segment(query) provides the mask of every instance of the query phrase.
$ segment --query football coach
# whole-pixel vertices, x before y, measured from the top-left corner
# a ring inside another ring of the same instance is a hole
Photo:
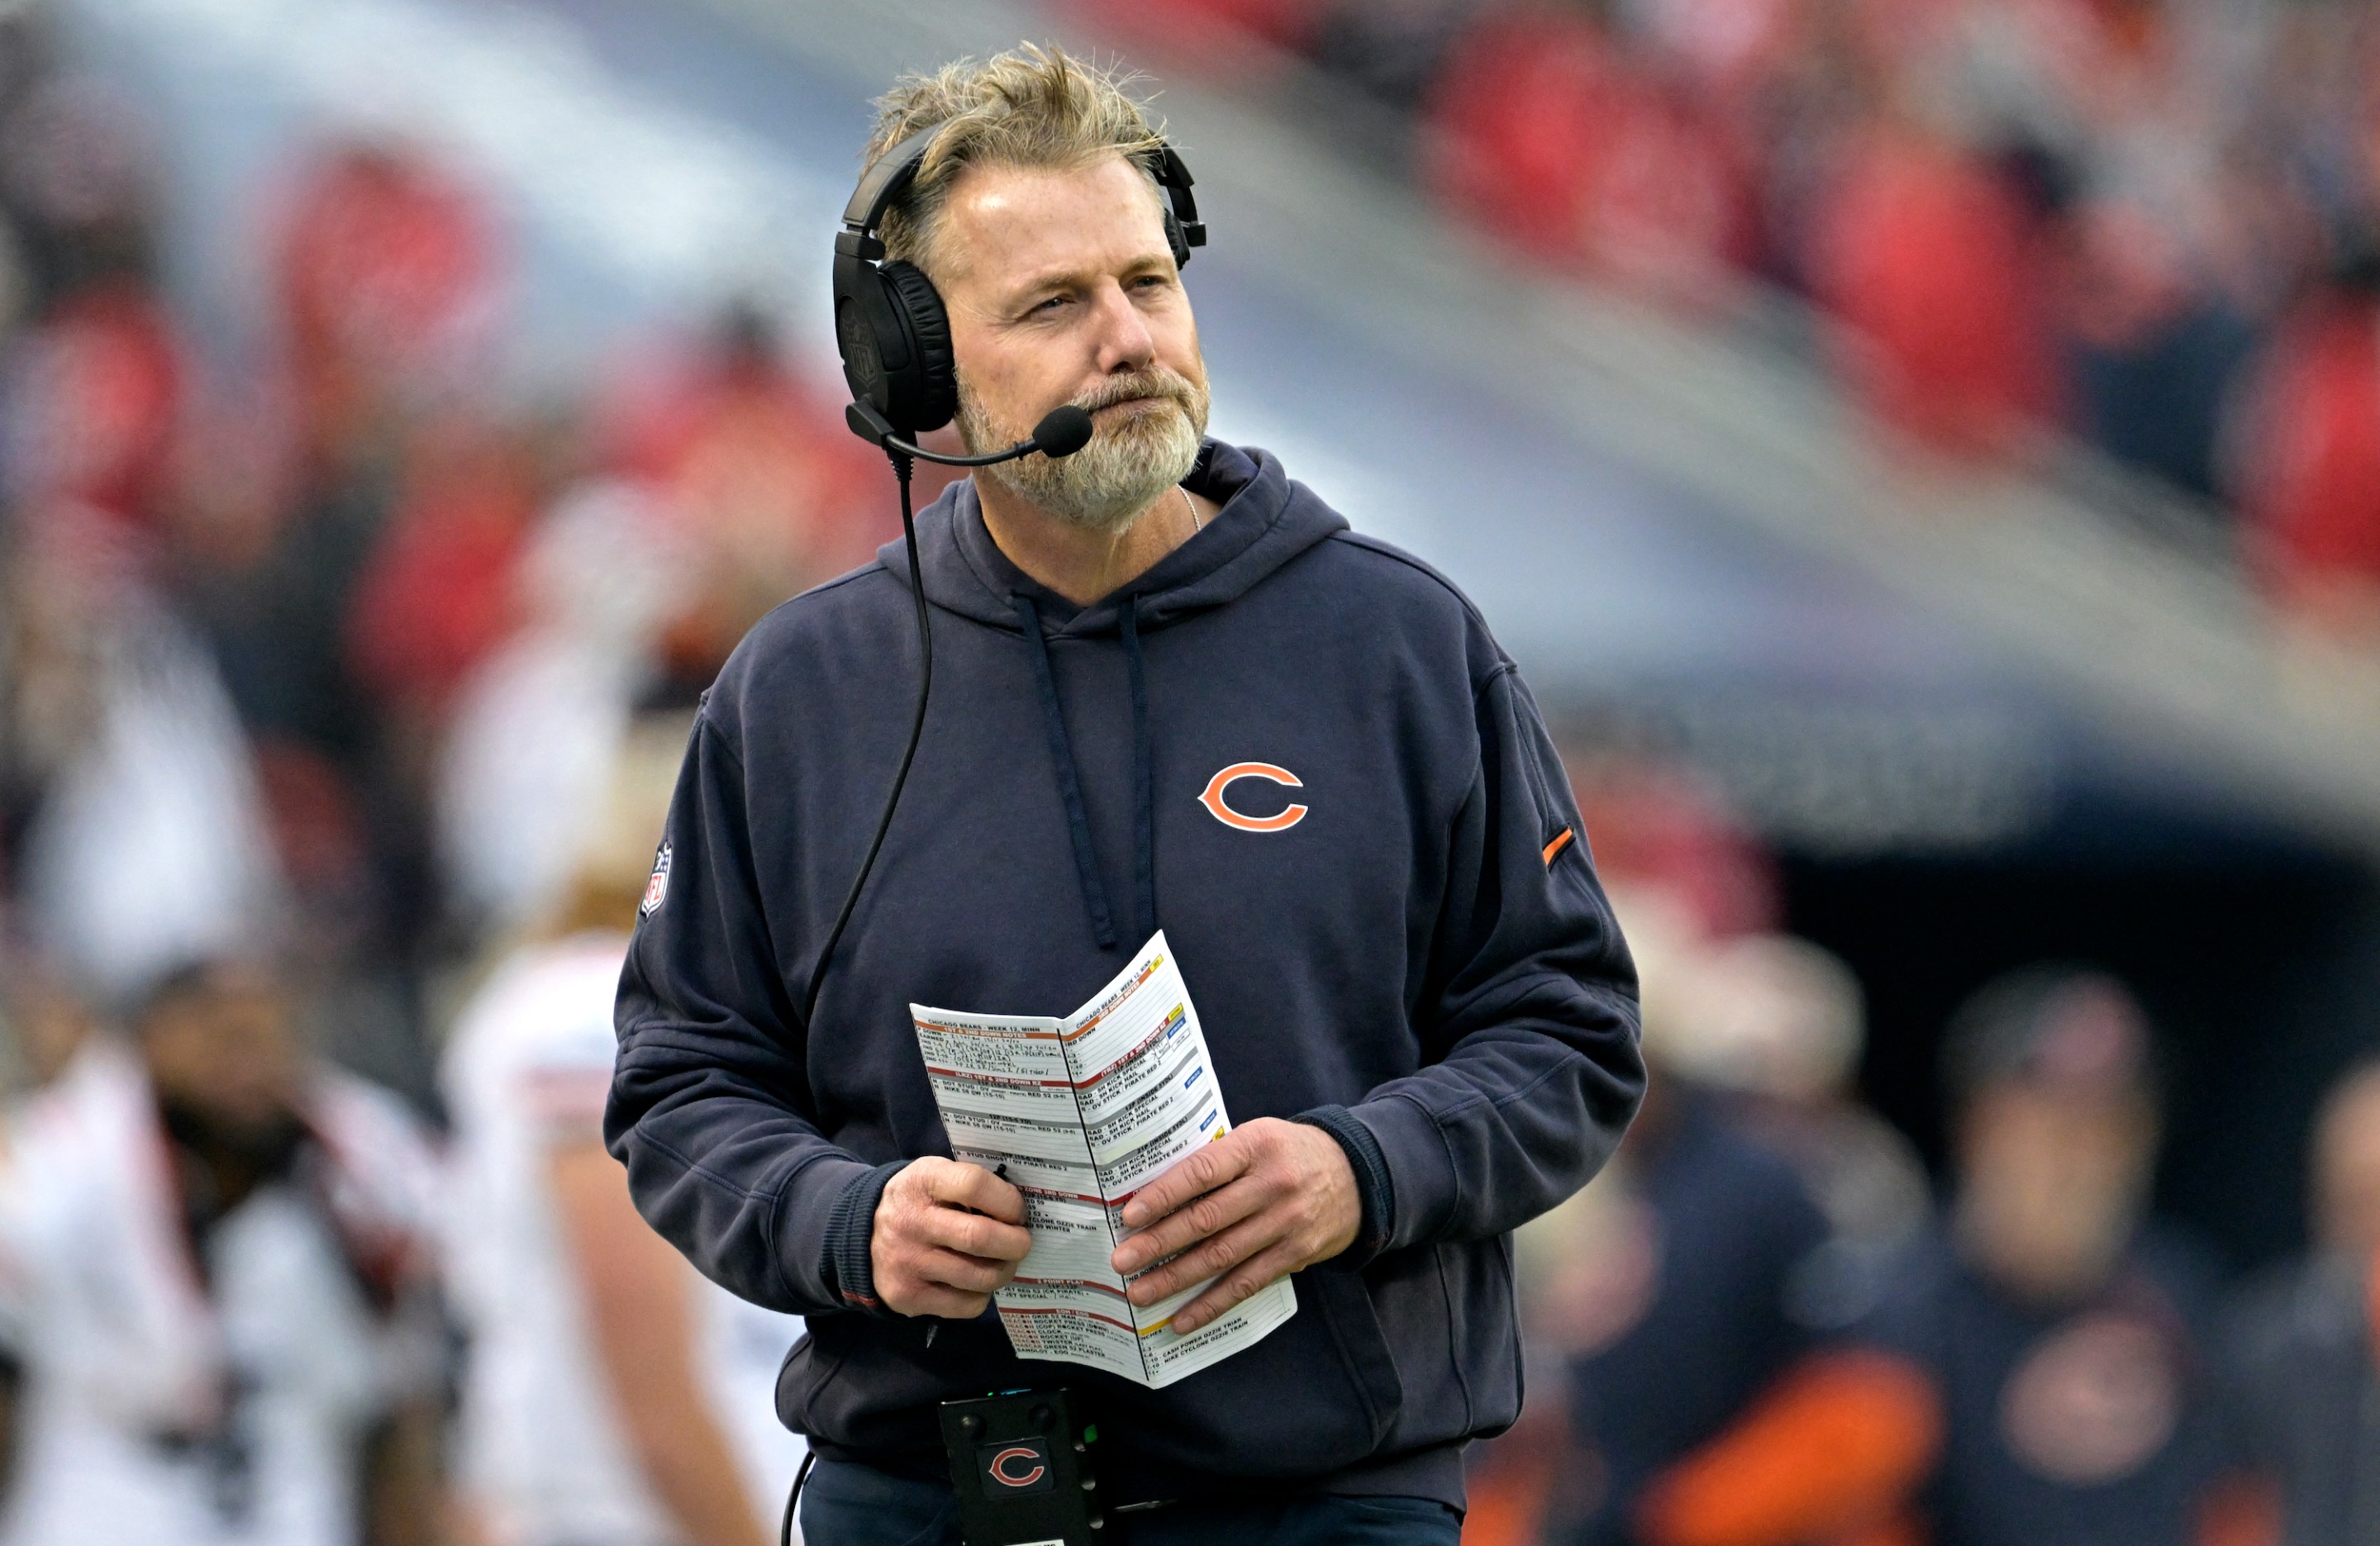
[[[1418,561],[1356,532],[1268,453],[1205,439],[1209,398],[1168,183],[1188,183],[1178,159],[1117,81],[1057,52],[1029,48],[905,80],[882,102],[870,162],[909,146],[916,168],[880,218],[884,284],[914,319],[921,364],[943,370],[969,451],[1004,448],[1064,404],[1088,410],[1093,438],[1072,456],[1026,455],[952,486],[916,523],[936,685],[905,791],[832,960],[820,960],[903,757],[919,666],[910,565],[902,547],[777,609],[744,640],[700,708],[617,1002],[619,1049],[606,1130],[645,1217],[709,1275],[750,1300],[808,1319],[778,1382],[778,1413],[820,1455],[800,1516],[814,1546],[929,1546],[960,1539],[937,1405],[1012,1388],[1063,1383],[1095,1412],[1107,1536],[1149,1542],[1456,1542],[1465,1443],[1512,1425],[1523,1397],[1510,1232],[1584,1186],[1614,1150],[1642,1094],[1633,969],[1596,876],[1564,770],[1517,670],[1463,594]],[[1029,1245],[1016,1189],[950,1154],[906,1006],[1062,1016],[1116,973],[1160,924],[1188,984],[1237,1126],[1136,1194],[1113,1262],[1145,1303],[1212,1277],[1175,1323],[1189,1332],[1288,1274],[1297,1311],[1262,1341],[1160,1391],[1081,1366],[1017,1360],[990,1302]]]

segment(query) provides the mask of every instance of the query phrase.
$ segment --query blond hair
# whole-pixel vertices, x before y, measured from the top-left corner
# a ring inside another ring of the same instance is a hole
[[[924,264],[949,190],[965,170],[979,163],[1074,171],[1113,154],[1139,158],[1162,144],[1161,127],[1127,91],[1140,78],[1100,69],[1056,47],[1027,44],[984,60],[961,59],[930,73],[906,76],[875,103],[879,116],[866,156],[869,163],[914,133],[940,125],[909,187],[888,211],[880,229],[888,257]],[[1137,161],[1155,198],[1158,186],[1145,161]]]

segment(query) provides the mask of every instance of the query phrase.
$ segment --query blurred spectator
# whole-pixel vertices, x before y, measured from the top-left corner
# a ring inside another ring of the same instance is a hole
[[[461,1016],[443,1069],[455,1125],[455,1193],[448,1221],[456,1297],[473,1340],[462,1418],[467,1489],[490,1546],[762,1545],[801,1452],[799,1441],[774,1423],[774,1373],[801,1323],[747,1305],[702,1278],[637,1215],[622,1168],[602,1147],[601,1127],[614,1055],[612,1001],[638,906],[656,904],[668,874],[652,860],[689,724],[675,716],[644,722],[622,739],[608,793],[580,835],[577,866],[540,936],[511,953]]]
[[[640,485],[680,530],[692,573],[662,637],[662,665],[688,697],[706,686],[754,622],[794,594],[869,561],[879,543],[900,534],[888,521],[890,481],[880,454],[841,428],[838,414],[787,367],[774,328],[759,311],[740,307],[723,316],[696,351],[646,362],[629,374],[598,432],[614,469]]]
[[[243,718],[264,740],[291,743],[353,777],[372,741],[369,700],[352,676],[346,634],[353,591],[379,537],[388,503],[387,478],[380,473],[313,490],[282,489],[262,465],[265,451],[229,441],[220,454],[252,458],[237,481],[204,489],[205,507],[188,512],[182,530],[180,597],[209,639]]]
[[[1583,14],[1524,15],[1480,23],[1458,43],[1444,66],[1428,108],[1439,142],[1432,174],[1437,191],[1460,215],[1482,221],[1500,238],[1548,262],[1575,260],[1586,221],[1583,182],[1574,173],[1601,129],[1597,115],[1617,63],[1599,29]]]
[[[312,1064],[298,1044],[287,993],[266,968],[214,957],[168,972],[144,997],[133,1047],[103,1035],[88,1040],[65,1075],[22,1113],[0,1197],[0,1256],[8,1269],[9,1348],[19,1374],[8,1396],[13,1445],[0,1538],[17,1546],[142,1540],[285,1546],[425,1542],[434,1500],[441,1336],[430,1272],[432,1163],[410,1120],[380,1092]]]
[[[598,812],[633,708],[663,676],[659,637],[665,621],[685,608],[693,553],[683,527],[666,517],[645,485],[612,478],[586,482],[564,497],[531,538],[518,574],[525,628],[478,669],[462,689],[438,774],[438,836],[455,901],[472,921],[508,934],[552,905],[575,859],[577,838]]]
[[[1808,266],[1813,291],[1852,331],[1844,362],[1851,383],[1878,417],[1937,443],[1976,451],[2000,448],[2019,424],[2049,420],[2058,405],[2059,388],[2047,308],[2043,237],[2025,204],[1988,163],[1918,121],[1904,117],[1877,120],[1854,136],[1812,218]]]
[[[161,307],[140,284],[127,281],[88,287],[58,301],[18,346],[11,366],[6,393],[8,462],[14,503],[35,518],[61,504],[101,513],[143,529],[159,523],[182,406],[184,368],[179,344]]]
[[[2359,269],[2349,283],[2317,289],[2294,310],[2272,342],[2260,366],[2240,429],[2241,498],[2273,586],[2301,617],[2326,632],[2362,642],[2380,639],[2380,260]]]
[[[1633,1514],[1645,1489],[1671,1465],[1711,1438],[1809,1344],[1809,1330],[1791,1314],[1792,1288],[1828,1237],[1827,1221],[1791,1165],[1750,1132],[1734,1105],[1688,1073],[1710,1037],[1701,981],[1709,948],[1676,912],[1647,906],[1641,898],[1623,917],[1644,986],[1645,1049],[1654,1071],[1645,1104],[1615,1164],[1587,1192],[1524,1230],[1519,1248],[1533,1355],[1560,1360],[1539,1374],[1560,1377],[1569,1393],[1567,1433],[1558,1409],[1536,1418],[1548,1431],[1523,1439],[1520,1455],[1533,1461],[1546,1541],[1616,1544],[1637,1540]],[[1524,1514],[1510,1494],[1520,1476],[1482,1476],[1490,1507]]]
[[[481,364],[495,312],[498,254],[487,211],[450,171],[408,146],[361,142],[335,146],[306,170],[290,195],[275,257],[288,372],[307,458],[317,470],[337,476],[375,447],[395,417],[418,410],[442,389],[469,399],[470,370]]]
[[[1981,990],[1956,1019],[1946,1049],[1946,1072],[1956,1112],[1958,1190],[1949,1237],[1912,1255],[1881,1307],[1842,1344],[1802,1365],[1719,1439],[1662,1480],[1638,1515],[1646,1539],[1671,1546],[1918,1539],[1916,1531],[1981,1546],[2240,1540],[2255,1522],[2226,1442],[2203,1336],[2205,1283],[2192,1258],[2143,1222],[2159,1120],[2147,1025],[2121,985],[2094,973],[2046,969],[2013,974]]]
[[[2254,1455],[2273,1482],[2288,1546],[2317,1546],[2374,1539],[2380,1527],[2380,1357],[2375,1353],[2374,1257],[2380,1257],[2380,1063],[2365,1061],[2343,1076],[2324,1104],[2313,1134],[2312,1252],[2242,1297],[2233,1336],[2244,1424]]]
[[[1807,1345],[1807,1331],[1790,1314],[1791,1286],[1826,1238],[1825,1221],[1789,1165],[1734,1125],[1709,1094],[1673,1078],[1631,1134],[1631,1162],[1619,1186],[1637,1217],[1598,1240],[1580,1243],[1633,1256],[1585,1268],[1569,1390],[1572,1429],[1587,1490],[1582,1498],[1557,1498],[1549,1540],[1601,1543],[1636,1540],[1632,1516],[1647,1485],[1722,1427]],[[1635,1302],[1616,1299],[1616,1290],[1632,1285]],[[1584,1516],[1562,1517],[1565,1503]]]
[[[1728,145],[1694,106],[1689,92],[1620,49],[1584,11],[1523,11],[1484,21],[1457,45],[1445,66],[1428,107],[1436,141],[1432,180],[1459,213],[1541,259],[1674,300],[1702,300],[1719,293],[1726,273],[1748,261],[1747,193]]]
[[[1753,935],[1716,944],[1697,965],[1695,1035],[1672,1056],[1706,1087],[1733,1093],[1743,1124],[1791,1163],[1828,1220],[1830,1238],[1797,1270],[1789,1299],[1795,1319],[1814,1328],[1840,1328],[1872,1307],[1892,1262],[1929,1220],[1930,1195],[1923,1165],[1909,1140],[1859,1102],[1854,1082],[1865,1037],[1861,993],[1856,978],[1840,959],[1809,942],[1779,935]]]
[[[38,80],[0,121],[0,206],[9,218],[11,252],[22,264],[18,295],[32,325],[8,355],[0,407],[0,451],[5,451],[8,499],[20,524],[48,521],[62,508],[110,516],[140,533],[135,555],[146,561],[163,509],[184,405],[187,368],[176,328],[152,292],[154,176],[150,145],[131,108],[115,95],[84,79],[55,78]]]
[[[377,550],[358,580],[346,631],[355,678],[379,699],[382,712],[416,732],[406,739],[428,743],[442,725],[451,696],[474,668],[511,633],[517,622],[514,569],[541,495],[534,448],[516,429],[472,416],[450,413],[412,434],[395,501]]]
[[[2235,375],[2254,344],[2250,321],[2208,284],[2166,223],[2137,204],[2108,200],[2084,204],[2071,214],[2059,305],[2070,350],[2081,429],[2107,451],[2205,499],[2221,493],[2216,462],[2222,416]]]
[[[1651,1086],[1645,1107],[1616,1162],[1585,1194],[1522,1232],[1518,1264],[1533,1389],[1567,1388],[1569,1409],[1536,1402],[1516,1429],[1475,1457],[1466,1542],[1636,1541],[1636,1503],[1669,1467],[1714,1436],[1814,1341],[1813,1310],[1846,1314],[1853,1275],[1833,1261],[1831,1202],[1868,1230],[1907,1229],[1905,1195],[1879,1206],[1847,1178],[1875,1158],[1863,1144],[1830,1144],[1837,1117],[1854,1126],[1841,1087],[1858,1053],[1858,996],[1830,957],[1764,934],[1778,912],[1776,878],[1765,852],[1680,768],[1575,755],[1580,805],[1638,967]],[[1918,1179],[1912,1202],[1922,1217],[1925,1198]]]
[[[20,824],[18,883],[30,928],[84,989],[104,996],[124,994],[178,959],[237,947],[274,919],[280,886],[247,741],[206,654],[140,581],[118,532],[69,508],[25,537],[10,565],[5,749]]]
[[[123,97],[90,79],[45,72],[18,83],[22,92],[0,122],[0,199],[10,215],[28,266],[31,306],[40,312],[90,290],[147,284],[153,277],[153,208],[157,193],[153,151],[136,111]],[[36,46],[27,55],[37,62],[45,51]]]
[[[1609,887],[1631,893],[1641,906],[1664,913],[1668,925],[1706,941],[1767,931],[1778,926],[1782,905],[1775,863],[1748,827],[1727,809],[1724,800],[1692,768],[1655,761],[1599,756],[1588,750],[1571,748],[1563,752],[1585,827],[1591,833],[1597,869]]]

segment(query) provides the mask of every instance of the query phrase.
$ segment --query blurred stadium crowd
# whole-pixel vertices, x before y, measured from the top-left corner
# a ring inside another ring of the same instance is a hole
[[[2331,0],[2280,5],[2192,0],[1072,0],[1111,30],[1210,71],[1262,70],[1239,40],[1301,56],[1406,119],[1412,170],[1452,216],[1533,259],[1724,324],[1766,287],[1803,296],[1833,324],[1816,346],[1854,395],[1888,423],[1965,457],[2024,457],[2043,425],[2066,431],[2184,491],[2294,621],[2367,645],[2380,628],[2380,187],[2371,7]]]
[[[302,146],[252,249],[276,306],[236,373],[201,356],[159,284],[161,160],[140,115],[60,58],[37,12],[18,7],[0,36],[0,985],[14,1103],[0,1190],[0,1308],[8,1455],[0,1546],[118,1541],[620,1546],[758,1541],[798,1449],[771,1429],[772,1370],[797,1328],[706,1290],[635,1218],[596,1130],[610,1061],[609,998],[693,701],[745,629],[776,600],[863,561],[886,536],[889,479],[840,426],[832,385],[786,362],[757,312],[635,352],[573,400],[524,408],[487,386],[506,339],[501,230],[465,175],[403,143]],[[1950,1026],[1943,1075],[1957,1120],[1945,1178],[1860,1103],[1861,987],[1840,960],[1779,930],[1767,859],[1684,776],[1580,756],[1581,801],[1643,971],[1655,1095],[1611,1174],[1519,1241],[1534,1398],[1522,1427],[1479,1452],[1467,1540],[1701,1546],[1911,1542],[2350,1542],[2380,1534],[2380,1375],[2371,1330],[2380,1227],[2380,1071],[2351,1073],[2319,1122],[2309,1254],[2242,1286],[2147,1209],[2160,1120],[2155,1032],[2121,982],[2052,961],[1984,987]],[[1428,125],[1421,167],[1454,211],[1552,261],[1716,317],[1748,273],[1806,292],[1844,321],[1846,378],[1886,417],[1973,455],[2008,453],[2028,421],[2062,424],[2237,513],[2246,561],[2329,625],[2380,632],[2380,271],[2365,20],[2349,8],[2031,0],[1985,5],[1624,0],[1607,9],[1257,0],[1138,0],[1131,26],[1200,32],[1219,17],[1304,52]]]

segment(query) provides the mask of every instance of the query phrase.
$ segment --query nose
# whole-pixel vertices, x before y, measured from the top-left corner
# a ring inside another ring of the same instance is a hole
[[[1155,342],[1144,318],[1119,283],[1110,279],[1099,287],[1094,300],[1098,368],[1106,375],[1145,368],[1155,360]]]

